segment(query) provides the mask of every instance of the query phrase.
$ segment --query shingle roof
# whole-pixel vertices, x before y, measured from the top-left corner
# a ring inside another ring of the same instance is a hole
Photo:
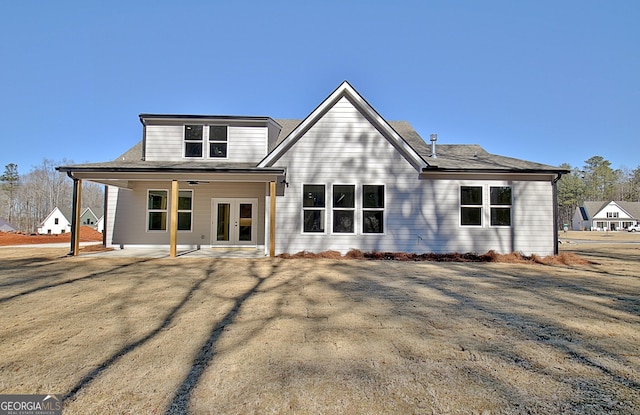
[[[440,169],[474,171],[472,170],[545,171],[559,172],[563,170],[553,166],[489,153],[477,144],[436,144],[436,158],[431,158],[431,148],[407,121],[390,121],[389,125],[430,165]],[[141,140],[115,160],[110,162],[73,165],[74,168],[139,168],[162,169],[184,169],[203,170],[212,168],[211,162],[190,160],[182,161],[142,161],[143,152]],[[282,128],[277,140],[277,144],[281,143],[303,120],[293,119],[274,119]],[[256,164],[248,163],[215,163],[215,169],[248,169],[255,168]]]
[[[430,165],[443,169],[488,170],[534,170],[563,171],[557,167],[529,161],[497,155],[489,153],[477,144],[436,144],[436,159],[431,157],[431,147],[407,121],[388,121],[389,125]],[[278,144],[292,132],[302,120],[288,119],[275,119],[283,127],[278,138]]]

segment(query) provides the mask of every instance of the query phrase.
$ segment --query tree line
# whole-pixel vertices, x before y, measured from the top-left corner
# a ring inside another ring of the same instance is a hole
[[[640,202],[640,165],[634,171],[627,168],[613,169],[609,161],[600,156],[594,156],[585,161],[585,165],[581,167],[573,167],[569,164],[565,163],[559,167],[570,170],[569,174],[564,175],[558,183],[558,214],[560,227],[563,223],[570,224],[576,209],[586,201],[617,201]]]
[[[52,210],[57,207],[64,211],[70,212],[73,204],[73,182],[66,174],[55,171],[55,166],[75,164],[65,159],[60,162],[44,159],[40,165],[33,167],[27,174],[20,174],[17,165],[13,163],[6,165],[3,173],[0,177],[0,218],[4,219],[19,230],[25,232],[35,232],[37,228]],[[104,185],[83,181],[81,208],[91,207],[93,211],[103,208],[104,192]],[[67,218],[70,222],[73,218]]]
[[[54,207],[71,210],[72,202],[73,182],[68,176],[55,170],[55,166],[74,164],[66,159],[60,162],[44,159],[40,165],[32,168],[29,173],[19,174],[17,165],[12,163],[5,166],[4,172],[0,178],[1,187],[0,198],[0,216],[22,231],[33,233]],[[581,206],[584,201],[627,201],[640,202],[640,165],[634,171],[627,168],[613,169],[609,161],[600,156],[593,156],[580,167],[573,167],[565,162],[559,167],[571,171],[558,181],[558,208],[559,224],[570,223],[577,207]],[[104,187],[95,183],[83,181],[82,200],[82,208],[102,209],[104,196]]]

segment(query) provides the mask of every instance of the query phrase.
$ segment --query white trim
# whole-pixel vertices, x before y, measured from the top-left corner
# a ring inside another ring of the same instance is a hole
[[[349,99],[352,104],[357,107],[364,116],[373,123],[376,128],[397,148],[409,163],[419,171],[428,165],[422,158],[364,99],[347,81],[345,81],[331,94],[313,111],[270,153],[258,164],[258,167],[270,167],[297,141],[331,108],[343,97]]]
[[[301,187],[299,195],[300,199],[301,207],[300,216],[301,214],[301,224],[300,233],[304,235],[326,235],[329,233],[328,230],[329,225],[327,218],[327,204],[329,196],[328,197],[327,183],[301,183]],[[306,186],[324,186],[324,198],[325,198],[323,207],[316,207],[312,206],[306,207],[304,205],[304,201],[305,197],[304,188]],[[324,218],[323,223],[324,227],[322,232],[307,232],[303,229],[305,229],[305,217],[304,219],[305,210],[316,210],[324,212]]]
[[[170,191],[167,189],[147,189],[146,195],[145,206],[145,220],[144,222],[145,232],[156,233],[164,233],[168,232],[168,225],[167,223],[169,219],[169,205]],[[151,191],[161,191],[166,192],[167,202],[166,200],[167,206],[164,210],[162,209],[149,209],[149,197]],[[160,212],[164,211],[166,213],[165,220],[165,229],[153,230],[149,229],[149,214],[151,211],[156,212]]]
[[[212,247],[257,247],[257,234],[259,206],[259,202],[258,198],[235,198],[217,197],[211,199],[211,232],[210,243]],[[219,203],[229,203],[230,207],[230,214],[229,223],[230,221],[229,237],[229,241],[217,241],[217,216]],[[240,219],[238,216],[238,209],[240,204],[251,204],[252,208],[251,215],[251,241],[239,241],[239,228],[238,223]],[[235,227],[231,228],[231,223],[235,220]]]

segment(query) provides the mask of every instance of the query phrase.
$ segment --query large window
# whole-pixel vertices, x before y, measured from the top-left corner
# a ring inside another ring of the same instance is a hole
[[[227,126],[209,126],[209,158],[227,158],[228,134],[228,130]]]
[[[384,212],[385,202],[384,185],[363,185],[362,200],[362,214],[363,222],[362,233],[384,233]]]
[[[512,191],[511,187],[490,187],[490,198],[491,226],[511,226]]]
[[[482,226],[482,206],[483,202],[482,193],[482,186],[460,186],[460,224],[463,226]]]
[[[325,232],[325,213],[326,209],[325,194],[325,185],[318,185],[312,184],[310,185],[303,185],[303,232],[316,233],[321,233]]]
[[[193,207],[192,200],[193,190],[180,190],[178,198],[178,230],[183,231],[192,231],[192,217]]]
[[[147,229],[150,231],[166,231],[167,227],[167,198],[168,190],[148,190],[147,223]]]
[[[184,141],[185,145],[184,150],[184,157],[202,157],[203,143],[203,125],[184,125]]]
[[[354,233],[355,209],[355,185],[333,185],[333,233]]]

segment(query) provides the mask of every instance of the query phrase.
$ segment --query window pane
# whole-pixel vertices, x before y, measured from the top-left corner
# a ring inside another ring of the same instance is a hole
[[[194,142],[189,142],[185,143],[185,157],[202,157],[202,143]]]
[[[210,143],[210,150],[209,157],[218,157],[223,158],[227,157],[227,144],[225,143]]]
[[[512,192],[510,187],[490,187],[490,205],[512,205]]]
[[[148,230],[166,230],[166,212],[149,212],[149,217]]]
[[[491,208],[491,226],[511,226],[511,208]]]
[[[384,208],[384,186],[380,185],[363,185],[363,208]]]
[[[167,209],[167,191],[161,190],[154,191],[149,191],[148,209],[163,209],[163,210]]]
[[[178,210],[191,210],[192,208],[192,192],[190,191],[179,191],[178,204]]]
[[[337,210],[333,212],[333,233],[354,233],[354,211],[350,210]]]
[[[482,187],[478,186],[461,186],[461,205],[482,205]]]
[[[475,208],[461,207],[461,225],[474,225],[481,226],[481,216],[482,208]]]
[[[325,224],[324,216],[325,212],[318,210],[304,210],[304,232],[324,232],[324,222]]]
[[[333,185],[333,207],[350,208],[355,208],[355,185]]]
[[[325,207],[325,185],[303,185],[303,207]]]
[[[191,212],[178,212],[178,230],[191,230]]]
[[[209,129],[209,141],[227,141],[227,126],[210,126]]]
[[[363,233],[383,233],[383,211],[363,211]]]
[[[203,125],[187,125],[185,126],[184,139],[187,140],[202,140]]]

